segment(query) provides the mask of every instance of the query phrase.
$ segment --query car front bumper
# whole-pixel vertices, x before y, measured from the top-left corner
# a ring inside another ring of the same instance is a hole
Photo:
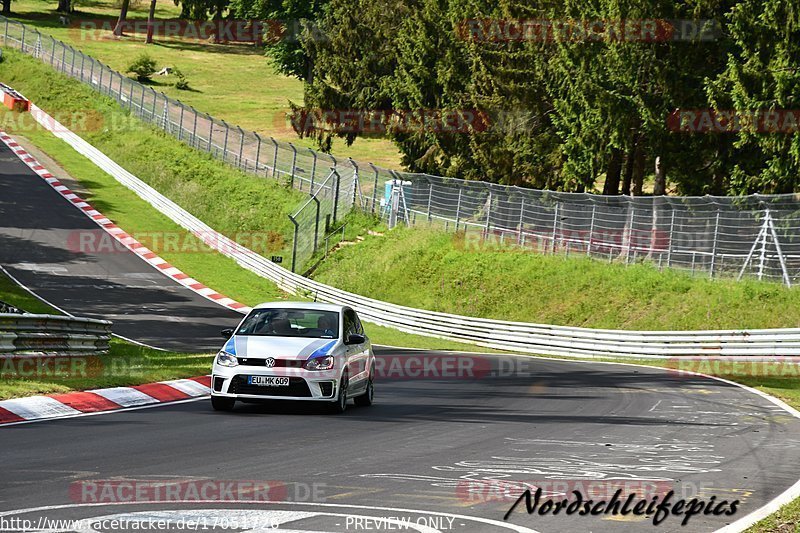
[[[338,395],[341,371],[334,370],[326,371],[312,371],[294,368],[274,368],[268,369],[243,365],[232,367],[225,367],[214,363],[212,371],[212,396],[234,398],[248,400],[280,400],[319,401],[328,402],[335,401]],[[254,385],[248,383],[248,376],[284,377],[289,379],[289,385],[273,386]]]

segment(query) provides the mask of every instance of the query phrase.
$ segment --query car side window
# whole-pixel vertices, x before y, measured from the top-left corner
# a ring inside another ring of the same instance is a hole
[[[346,309],[344,315],[344,338],[346,339],[352,334],[356,334],[356,324],[357,318],[355,314],[351,309]]]

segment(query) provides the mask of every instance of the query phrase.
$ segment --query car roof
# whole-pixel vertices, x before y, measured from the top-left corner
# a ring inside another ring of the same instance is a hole
[[[316,302],[288,301],[278,301],[276,302],[267,302],[256,305],[255,309],[281,308],[288,309],[322,310],[327,311],[341,312],[346,306],[335,304]]]

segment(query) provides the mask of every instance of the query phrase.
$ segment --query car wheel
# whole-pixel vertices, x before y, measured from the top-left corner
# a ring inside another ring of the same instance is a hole
[[[212,406],[215,411],[231,411],[235,404],[235,398],[222,397],[218,396],[211,396],[211,400]]]
[[[372,376],[370,376],[365,392],[361,395],[354,398],[354,404],[360,407],[365,407],[373,405],[374,395],[374,387],[373,380]]]
[[[336,413],[342,413],[346,410],[347,402],[347,391],[349,380],[347,374],[344,374],[341,379],[339,389],[339,394],[336,401],[333,405],[333,411]]]

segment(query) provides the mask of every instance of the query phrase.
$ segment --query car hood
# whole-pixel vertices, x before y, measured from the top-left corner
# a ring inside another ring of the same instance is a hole
[[[260,336],[236,335],[227,342],[223,349],[227,352],[238,357],[249,358],[263,358],[272,357],[278,359],[284,359],[305,360],[311,357],[321,356],[331,352],[339,339],[288,337]]]

